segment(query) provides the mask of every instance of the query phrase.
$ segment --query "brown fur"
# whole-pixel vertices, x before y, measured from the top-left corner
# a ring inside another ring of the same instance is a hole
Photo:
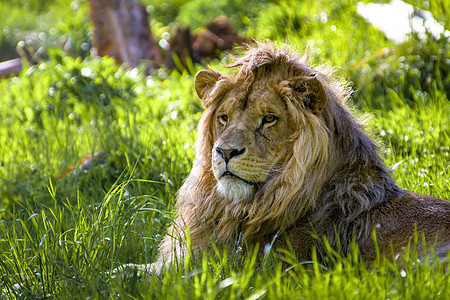
[[[198,128],[197,155],[192,171],[177,194],[178,216],[165,237],[160,249],[159,265],[175,260],[174,249],[178,259],[186,254],[185,231],[189,231],[192,246],[195,251],[208,250],[211,240],[232,245],[241,235],[251,244],[258,243],[264,245],[275,240],[274,248],[286,248],[288,239],[300,260],[310,260],[313,246],[322,249],[323,244],[312,236],[326,237],[331,246],[347,255],[353,240],[357,242],[362,257],[369,261],[375,259],[375,248],[371,230],[376,229],[377,241],[382,254],[400,253],[414,236],[415,227],[442,259],[450,248],[450,202],[400,189],[394,182],[387,168],[379,155],[377,145],[362,131],[362,126],[351,114],[345,104],[350,91],[344,86],[330,81],[326,74],[308,66],[301,57],[287,48],[279,49],[274,45],[261,43],[249,50],[231,66],[240,68],[234,76],[228,76],[215,71],[201,71],[195,78],[195,88],[205,108]],[[274,122],[260,121],[268,112],[276,114],[279,118]],[[224,170],[229,170],[240,178],[225,175]],[[423,256],[425,250],[419,247],[419,254]],[[222,179],[226,185],[220,189]]]

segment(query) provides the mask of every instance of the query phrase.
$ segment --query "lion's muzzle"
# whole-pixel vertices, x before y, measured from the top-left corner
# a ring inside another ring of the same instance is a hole
[[[254,193],[256,184],[246,178],[246,172],[242,170],[243,166],[242,162],[245,158],[248,150],[244,147],[229,147],[229,145],[222,144],[214,148],[213,155],[213,168],[214,174],[218,181],[217,187],[221,194],[231,201],[239,201],[247,199]]]
[[[227,149],[219,147],[216,147],[216,150],[219,156],[220,156],[224,159],[227,164],[229,160],[234,157],[237,157],[245,153],[246,149],[245,148],[239,149]]]

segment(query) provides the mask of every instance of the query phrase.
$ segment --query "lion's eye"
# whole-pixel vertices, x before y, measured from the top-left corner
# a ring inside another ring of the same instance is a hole
[[[226,125],[226,122],[227,124],[229,118],[228,117],[228,116],[224,114],[222,115],[221,115],[218,117],[219,121],[222,125]]]
[[[278,119],[279,118],[272,114],[268,114],[264,116],[262,120],[262,125],[271,125],[275,124]]]

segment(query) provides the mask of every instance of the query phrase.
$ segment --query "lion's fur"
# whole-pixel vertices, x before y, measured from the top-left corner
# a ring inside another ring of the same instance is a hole
[[[273,44],[258,43],[230,66],[239,69],[232,77],[215,71],[207,73],[217,82],[209,89],[199,82],[197,92],[206,108],[198,126],[197,153],[193,169],[177,194],[178,216],[161,245],[160,262],[173,259],[173,247],[177,247],[177,255],[183,255],[186,228],[195,249],[207,250],[211,240],[227,244],[237,241],[239,233],[250,243],[269,243],[275,235],[289,237],[301,259],[307,259],[311,247],[317,243],[311,237],[312,233],[322,236],[326,236],[331,246],[347,253],[353,239],[359,243],[369,258],[373,255],[371,232],[383,217],[374,217],[385,205],[408,198],[410,194],[396,186],[387,168],[379,155],[378,147],[363,131],[362,125],[350,112],[345,103],[351,92],[345,85],[330,81],[330,73],[310,68],[305,60],[306,56],[301,57],[287,47],[279,49]],[[292,145],[287,160],[278,174],[262,185],[248,201],[228,201],[216,189],[217,179],[213,176],[211,155],[214,145],[214,114],[220,102],[235,85],[249,89],[256,81],[277,82],[278,93],[284,100],[297,130],[292,138]],[[308,108],[308,98],[298,102],[299,95],[286,84],[286,80],[295,77],[307,76],[313,73],[326,91],[327,101],[319,116]],[[435,205],[442,206],[444,219],[450,215],[449,202],[441,200]],[[448,243],[450,239],[448,219],[441,231]],[[277,245],[284,246],[281,240]]]

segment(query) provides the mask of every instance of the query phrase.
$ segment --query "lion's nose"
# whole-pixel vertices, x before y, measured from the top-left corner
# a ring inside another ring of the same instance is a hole
[[[219,155],[220,156],[224,159],[226,163],[232,158],[243,154],[245,152],[245,148],[239,149],[241,150],[235,149],[226,149],[218,147],[216,147],[216,150]]]

